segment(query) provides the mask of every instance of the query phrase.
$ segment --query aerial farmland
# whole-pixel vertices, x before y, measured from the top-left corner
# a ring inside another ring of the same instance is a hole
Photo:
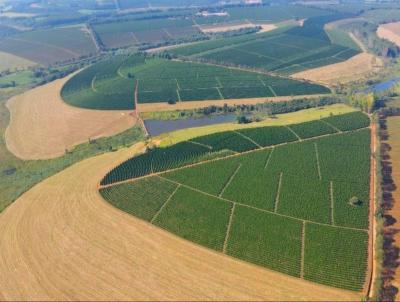
[[[398,301],[398,210],[398,122],[400,95],[399,5],[396,1],[376,2],[357,0],[351,2],[254,0],[223,1],[211,0],[67,0],[46,1],[2,0],[0,7],[0,150],[0,301],[65,300],[109,301],[135,300],[168,301]]]

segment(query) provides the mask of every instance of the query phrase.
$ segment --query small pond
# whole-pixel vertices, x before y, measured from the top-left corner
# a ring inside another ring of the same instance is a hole
[[[397,78],[396,78],[379,83],[372,86],[365,91],[365,92],[370,93],[368,92],[373,92],[377,93],[382,92],[391,88],[399,82],[400,82],[400,77],[399,77]]]

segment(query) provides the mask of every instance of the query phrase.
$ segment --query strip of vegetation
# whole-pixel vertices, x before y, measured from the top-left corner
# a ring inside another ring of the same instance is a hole
[[[207,107],[194,109],[157,112],[141,112],[140,114],[143,119],[168,120],[173,120],[191,118],[198,118],[208,116],[235,113],[238,115],[242,115],[251,116],[251,121],[258,121],[267,118],[272,118],[278,114],[289,113],[311,108],[316,108],[345,102],[345,98],[335,95],[330,96],[325,96],[310,98],[301,98],[289,101],[272,102],[273,101],[256,104],[250,104],[232,105],[224,104],[220,106],[216,105],[212,105]]]

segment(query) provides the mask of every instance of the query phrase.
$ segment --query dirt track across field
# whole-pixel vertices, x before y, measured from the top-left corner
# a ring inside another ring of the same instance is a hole
[[[333,300],[360,301],[360,295],[352,292],[331,288],[263,269],[228,257],[188,242],[119,210],[106,203],[98,193],[97,185],[102,176],[113,167],[144,148],[142,143],[132,147],[90,158],[72,166],[39,184],[23,195],[0,215],[0,300],[277,300]]]
[[[400,22],[392,22],[394,23],[389,23],[381,25],[378,27],[377,34],[380,38],[388,40],[399,46],[400,46]]]
[[[63,102],[60,96],[60,91],[63,85],[70,77],[67,77],[36,88],[14,97],[7,102],[7,106],[10,111],[11,117],[10,123],[5,136],[8,149],[16,156],[23,159],[45,159],[57,157],[63,155],[66,149],[95,138],[114,135],[121,132],[134,125],[137,120],[127,111],[110,111],[90,110],[78,108],[70,106]]]
[[[358,78],[360,78],[369,74],[382,66],[381,60],[371,54],[365,53],[361,53],[343,62],[338,63],[312,69],[293,74],[292,77],[298,79],[304,79],[321,83],[327,85],[331,85],[353,81]]]

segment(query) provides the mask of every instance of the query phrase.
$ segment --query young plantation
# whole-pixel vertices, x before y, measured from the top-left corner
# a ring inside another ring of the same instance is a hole
[[[299,95],[324,94],[331,91],[327,88],[320,85],[291,79],[252,72],[198,63],[193,63],[155,58],[150,58],[140,55],[125,56],[120,55],[95,64],[85,69],[70,79],[63,88],[61,94],[65,102],[72,105],[85,108],[114,110],[121,109],[135,109],[135,90],[137,85],[138,94],[137,99],[138,103],[149,103],[166,102],[173,103],[191,101],[215,100],[251,98]]]
[[[368,117],[359,111],[301,124],[278,127],[265,127],[218,133],[197,138],[164,148],[156,148],[131,159],[112,170],[102,179],[100,192],[106,200],[118,208],[167,230],[181,237],[209,248],[263,267],[315,282],[356,291],[362,291],[366,275],[368,235],[370,135]],[[358,203],[350,202],[356,197]]]

